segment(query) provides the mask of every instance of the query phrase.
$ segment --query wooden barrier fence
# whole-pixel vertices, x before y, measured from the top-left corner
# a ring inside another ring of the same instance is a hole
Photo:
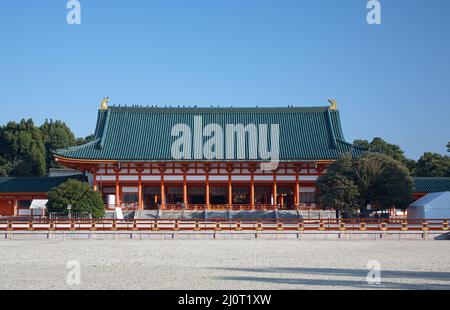
[[[393,219],[307,219],[302,220],[294,219],[174,219],[145,219],[125,220],[103,219],[80,219],[76,220],[60,219],[34,219],[30,220],[0,219],[0,231],[99,231],[121,231],[125,230],[134,231],[275,231],[389,231],[449,231],[449,219],[417,220]]]

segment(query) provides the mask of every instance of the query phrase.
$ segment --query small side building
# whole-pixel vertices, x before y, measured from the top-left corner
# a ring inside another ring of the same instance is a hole
[[[450,218],[450,192],[438,192],[436,193],[430,193],[421,198],[413,203],[408,209],[408,219],[445,219]]]
[[[415,201],[421,198],[430,193],[436,193],[450,191],[450,177],[413,177],[413,200]]]
[[[0,216],[24,216],[32,214],[30,208],[32,204],[33,200],[40,200],[47,199],[48,192],[71,178],[80,179],[78,180],[87,181],[84,175],[73,175],[72,176],[54,177],[0,177]]]

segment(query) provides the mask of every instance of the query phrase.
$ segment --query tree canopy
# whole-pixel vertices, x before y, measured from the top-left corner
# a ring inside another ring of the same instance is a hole
[[[329,167],[328,172],[319,178],[317,184],[318,191],[317,196],[317,202],[322,208],[327,209],[327,208],[337,210],[346,216],[355,216],[361,205],[361,199],[358,186],[356,185],[352,176],[353,172],[352,164],[352,160],[349,155],[345,155]]]
[[[397,145],[389,143],[378,137],[373,139],[370,143],[366,140],[356,140],[352,143],[356,146],[364,148],[368,151],[382,153],[400,162],[406,166],[412,176],[421,177],[449,177],[450,175],[449,167],[450,163],[450,157],[436,153],[426,152],[422,155],[418,161],[412,159],[408,159],[404,154],[404,151]],[[450,141],[447,145],[448,150],[450,153]]]
[[[372,205],[376,210],[381,210],[393,207],[400,208],[407,208],[411,201],[412,195],[412,179],[407,168],[400,162],[384,154],[378,153],[367,153],[358,158],[353,158],[347,154],[343,156],[329,167],[327,173],[320,177],[317,182],[318,191],[317,196],[319,206],[324,209],[335,209],[347,216],[351,216],[356,214],[358,210],[365,210],[367,205]]]
[[[442,155],[435,153],[428,152],[423,154],[418,161],[416,171],[414,176],[427,177],[450,177],[450,157]]]
[[[72,179],[70,179],[49,192],[48,195],[48,201],[47,206],[48,212],[55,212],[68,213],[67,207],[70,203],[72,207],[71,211],[74,212],[90,213],[95,218],[101,218],[104,214],[104,207],[102,199],[99,193],[93,190],[88,183]]]
[[[394,159],[403,163],[407,160],[406,155],[405,157],[404,152],[398,145],[389,143],[379,137],[375,137],[370,143],[366,140],[356,140],[352,143],[355,145],[366,149],[371,152],[375,152],[384,154],[393,158]]]
[[[48,167],[60,167],[53,159],[52,152],[58,149],[66,148],[72,146],[76,145],[76,139],[74,134],[64,122],[58,121],[49,120],[45,120],[44,124],[40,128],[42,134],[45,147],[46,151],[46,163]]]
[[[0,138],[0,145],[2,145],[0,156],[12,166],[11,175],[16,176],[41,176],[46,173],[45,148],[40,130],[36,127],[31,119],[27,120],[23,120],[19,123],[9,122],[6,126],[2,128]]]
[[[23,120],[19,123],[14,122],[10,122],[5,125],[0,127],[0,176],[41,176],[46,174],[48,168],[60,166],[53,159],[52,152],[57,149],[69,147],[86,143],[93,140],[93,135],[83,138],[76,139],[74,134],[64,122],[60,121],[47,120],[40,127],[36,127],[32,119]]]
[[[92,135],[89,135],[83,138],[83,137],[77,139],[76,141],[76,145],[82,145],[90,142],[94,140],[94,134],[90,134]]]

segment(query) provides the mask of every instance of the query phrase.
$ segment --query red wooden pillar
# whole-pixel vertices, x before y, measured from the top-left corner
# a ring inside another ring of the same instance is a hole
[[[143,202],[142,185],[142,175],[143,167],[140,165],[139,164],[137,168],[138,174],[138,210],[143,210]]]
[[[117,166],[115,169],[115,200],[116,207],[120,207],[120,190],[119,173],[119,169]]]
[[[165,165],[163,164],[161,164],[159,168],[161,176],[161,208],[164,209],[165,207],[165,190],[164,177]]]
[[[98,190],[97,185],[97,170],[95,169],[93,169],[93,190],[96,192]]]
[[[294,197],[295,201],[295,206],[297,209],[300,203],[300,191],[299,176],[299,172],[300,168],[301,167],[297,166],[295,168],[295,193]]]
[[[160,189],[161,193],[161,206],[164,210],[165,206],[165,200],[166,202],[165,195],[165,189],[164,178],[164,174],[161,174],[161,191]]]
[[[18,212],[18,200],[16,199],[13,201],[14,205],[14,210],[13,215],[15,216],[19,215]]]
[[[250,191],[250,205],[253,210],[255,206],[255,190],[254,177],[254,173],[256,169],[253,164],[251,166],[249,169],[249,170],[251,173]]]
[[[185,208],[188,204],[187,184],[187,175],[188,167],[185,165],[184,164],[182,168],[183,174],[183,202],[185,206]]]
[[[227,168],[228,176],[228,203],[229,207],[232,207],[233,202],[232,201],[232,181],[231,176],[233,168],[229,165]]]
[[[210,191],[209,176],[206,176],[206,189],[205,187],[206,193],[205,202],[207,207],[211,206],[210,205]]]
[[[205,203],[207,208],[211,207],[210,206],[210,190],[209,177],[209,173],[211,169],[209,165],[210,164],[205,164],[204,170],[206,174],[205,187]]]
[[[276,179],[276,175],[274,172],[273,179],[273,206],[277,206],[277,186]]]

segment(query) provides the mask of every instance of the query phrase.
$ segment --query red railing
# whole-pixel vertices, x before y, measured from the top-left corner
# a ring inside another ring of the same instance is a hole
[[[184,210],[192,211],[197,210],[209,210],[224,211],[231,210],[235,211],[242,210],[248,210],[269,211],[278,209],[279,210],[284,209],[278,205],[275,206],[270,204],[257,204],[253,205],[247,204],[235,204],[231,205],[225,204],[212,204],[208,205],[204,204],[190,204],[186,205],[180,204],[166,204],[164,205],[158,205],[157,209],[166,210],[171,210],[175,211]],[[120,208],[124,211],[135,211],[140,209],[138,203],[121,203]],[[285,209],[290,210],[295,210],[297,209],[301,211],[314,210],[321,210],[312,205],[301,204],[297,207],[293,206]],[[114,205],[107,205],[104,207],[108,210],[113,210],[118,206]]]
[[[103,219],[54,220],[44,218],[31,220],[19,219],[0,219],[0,231],[96,231],[114,231],[118,230],[133,231],[213,231],[325,231],[421,231],[438,231],[445,232],[449,230],[449,219],[442,219],[430,220],[420,219],[416,220],[390,219],[307,219],[302,220],[294,219],[206,219],[143,219],[125,220]]]
[[[271,205],[259,204],[252,205],[246,204],[233,204],[235,205],[221,204],[208,205],[202,204],[189,204],[184,206],[180,204],[166,204],[165,206],[160,205],[160,209],[165,210],[187,210],[191,211],[196,210],[210,210],[214,211],[241,210],[271,210],[280,209],[280,207]]]

